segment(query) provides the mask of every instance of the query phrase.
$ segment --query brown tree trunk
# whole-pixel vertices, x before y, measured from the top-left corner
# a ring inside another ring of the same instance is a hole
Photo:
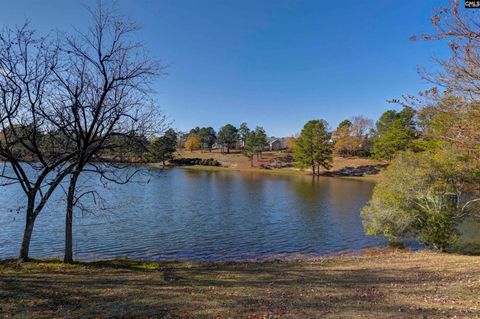
[[[75,197],[75,192],[77,180],[79,175],[76,171],[72,176],[70,182],[68,190],[67,199],[66,213],[65,236],[65,246],[64,259],[64,263],[73,263],[73,212]]]

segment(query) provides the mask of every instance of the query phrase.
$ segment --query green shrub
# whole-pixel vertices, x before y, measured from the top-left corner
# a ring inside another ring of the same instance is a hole
[[[212,158],[205,159],[197,158],[178,158],[170,161],[171,164],[179,166],[192,166],[196,165],[209,166],[221,166],[220,162]]]
[[[430,247],[443,251],[457,242],[459,236],[458,225],[469,213],[468,207],[474,211],[479,207],[465,205],[465,199],[469,197],[466,186],[470,183],[468,179],[475,175],[469,168],[467,159],[454,150],[442,150],[435,152],[424,152],[420,153],[406,152],[400,153],[384,173],[380,182],[376,185],[372,198],[361,212],[367,235],[383,235],[393,243],[399,243],[408,238],[413,237]]]

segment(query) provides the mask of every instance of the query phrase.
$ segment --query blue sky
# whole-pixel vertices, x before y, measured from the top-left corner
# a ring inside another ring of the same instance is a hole
[[[430,86],[417,75],[417,65],[430,67],[433,54],[443,56],[446,52],[444,44],[429,42],[409,42],[410,35],[431,31],[430,19],[433,9],[446,1],[426,0],[301,1],[297,0],[119,0],[118,4],[121,11],[141,23],[143,27],[139,35],[153,55],[159,57],[167,67],[167,75],[158,80],[155,86],[158,104],[173,122],[175,129],[188,130],[195,126],[211,126],[217,129],[228,122],[237,125],[245,121],[251,126],[263,125],[269,135],[286,136],[300,131],[306,120],[325,118],[333,128],[342,120],[357,115],[364,115],[376,120],[383,111],[392,107],[386,100],[417,92]],[[0,22],[7,25],[20,24],[26,19],[42,32],[71,29],[84,26],[88,17],[84,6],[95,2],[90,0],[78,1],[50,0],[17,0],[5,2],[0,13]]]

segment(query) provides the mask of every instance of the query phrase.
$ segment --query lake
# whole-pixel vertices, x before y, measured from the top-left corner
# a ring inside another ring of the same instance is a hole
[[[88,203],[93,212],[78,212],[74,221],[74,255],[76,259],[89,260],[126,257],[135,259],[158,260],[188,260],[199,261],[253,259],[262,259],[293,254],[318,255],[385,245],[383,238],[365,236],[359,214],[360,210],[370,198],[374,184],[367,181],[322,177],[277,176],[266,174],[190,170],[189,169],[152,169],[148,182],[96,187],[106,201],[106,209],[99,209],[92,202]],[[56,196],[37,219],[31,245],[31,257],[59,257],[63,256],[64,220],[64,205],[62,192],[57,192]],[[17,257],[24,223],[24,213],[15,212],[24,200],[18,188],[10,186],[0,188],[0,258]],[[96,180],[94,176],[84,178],[83,184],[87,184]]]

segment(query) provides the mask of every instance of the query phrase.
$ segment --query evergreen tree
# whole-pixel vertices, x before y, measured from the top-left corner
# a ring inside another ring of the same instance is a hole
[[[267,139],[267,135],[263,127],[256,126],[254,133],[255,154],[257,155],[257,160],[260,154],[260,157],[265,148],[268,144]]]
[[[414,110],[408,107],[404,107],[402,111],[398,112],[394,110],[389,110],[383,113],[376,125],[371,152],[374,158],[381,160],[391,160],[399,150],[400,151],[407,150],[413,148],[413,142],[416,137],[415,123],[414,118],[415,114]]]
[[[220,128],[217,139],[220,144],[227,149],[227,153],[229,153],[231,149],[235,147],[239,140],[239,136],[238,129],[234,126],[230,124],[228,124]]]
[[[248,127],[247,123],[243,122],[240,126],[238,131],[240,138],[240,139],[242,143],[242,147],[244,147],[245,146],[245,142],[247,137],[250,132],[250,130]]]
[[[202,150],[205,149],[209,149],[207,150],[211,151],[213,146],[217,139],[216,133],[214,129],[211,127],[203,127],[205,128],[200,128],[197,133],[200,139]]]
[[[253,131],[252,132],[248,132],[245,136],[245,140],[244,145],[242,152],[243,155],[247,157],[250,161],[251,167],[253,167],[253,158],[256,153],[256,142],[257,144],[256,137],[256,133],[257,132]]]
[[[164,135],[160,137],[155,139],[150,145],[148,154],[146,156],[147,161],[152,162],[161,162],[165,168],[165,161],[173,159],[176,150],[177,134],[172,128],[166,131]]]
[[[313,175],[318,175],[320,171],[320,166],[330,170],[331,166],[333,149],[333,145],[331,141],[331,135],[327,130],[327,122],[324,120],[312,120],[307,122],[301,132],[296,142],[296,146],[294,156],[296,163],[301,167],[311,167]]]

